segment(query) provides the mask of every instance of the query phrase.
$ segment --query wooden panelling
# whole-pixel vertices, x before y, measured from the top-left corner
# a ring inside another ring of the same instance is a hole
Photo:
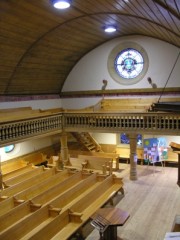
[[[73,1],[71,8],[64,12],[60,12],[53,8],[50,1],[28,1],[22,0],[21,3],[10,0],[10,1],[1,0],[0,4],[1,14],[1,36],[0,43],[1,47],[0,76],[0,94],[4,95],[39,94],[59,94],[68,75],[73,67],[84,55],[105,42],[114,38],[130,35],[142,35],[156,38],[165,41],[178,47],[180,42],[179,28],[180,24],[179,9],[179,0],[170,0],[162,1],[158,0],[142,1],[120,1],[112,0]],[[118,27],[117,32],[112,35],[107,35],[102,31],[105,24],[111,24],[115,22]]]

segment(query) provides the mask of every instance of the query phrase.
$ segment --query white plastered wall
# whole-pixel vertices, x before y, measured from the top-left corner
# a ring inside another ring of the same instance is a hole
[[[128,37],[124,37],[115,39],[103,44],[90,52],[81,59],[72,70],[67,78],[63,87],[63,91],[79,91],[96,90],[100,90],[102,86],[102,80],[105,79],[109,82],[106,89],[132,89],[151,88],[151,86],[148,82],[146,78],[151,77],[152,81],[156,84],[158,88],[164,88],[168,79],[167,87],[180,87],[180,58],[177,63],[170,77],[170,73],[174,65],[180,50],[176,47],[160,40],[148,37],[140,36],[132,36]],[[144,48],[147,53],[149,60],[149,66],[148,70],[143,79],[139,82],[135,84],[131,85],[123,85],[119,83],[112,79],[108,71],[107,67],[107,63],[108,57],[114,47],[115,47],[122,42],[133,42],[138,44]],[[62,106],[65,108],[81,108],[90,106],[96,104],[101,99],[94,97],[85,98],[62,99]]]

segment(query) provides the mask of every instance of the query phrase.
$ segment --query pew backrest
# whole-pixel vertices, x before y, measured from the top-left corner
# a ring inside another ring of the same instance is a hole
[[[85,161],[86,162],[87,160],[87,166],[86,168],[90,169],[103,170],[103,165],[110,165],[108,164],[113,162],[113,159],[112,158],[102,157],[90,156],[82,155],[78,155],[78,158]]]
[[[33,168],[34,167],[30,164],[28,165],[27,165],[23,167],[12,171],[8,173],[3,174],[2,178],[3,176],[3,181],[4,181],[17,176],[24,173],[32,170]]]
[[[28,179],[29,179],[34,176],[38,175],[38,174],[43,172],[44,170],[43,166],[36,168],[33,169],[32,167],[31,171],[26,172],[19,175],[11,178],[7,180],[4,181],[3,179],[3,182],[6,187],[7,186],[12,186],[18,183],[20,183]]]
[[[0,197],[5,196],[11,197],[12,196],[19,192],[24,190],[32,186],[44,181],[45,180],[55,174],[56,174],[56,169],[52,168],[50,169],[45,171],[41,173],[40,173],[36,176],[31,177],[31,178],[26,180],[11,187],[7,188],[0,192]]]
[[[5,161],[1,163],[1,168],[2,174],[6,174],[18,169],[22,168],[26,166],[27,166],[27,162],[24,161],[20,159],[16,159],[15,161],[14,159],[12,160]]]

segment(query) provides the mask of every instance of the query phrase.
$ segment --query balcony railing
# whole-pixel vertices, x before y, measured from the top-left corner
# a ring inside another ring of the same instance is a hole
[[[81,129],[89,131],[93,131],[97,130],[101,131],[104,130],[107,132],[132,131],[145,132],[143,131],[156,132],[165,131],[172,134],[176,134],[176,135],[180,134],[180,114],[146,113],[132,113],[128,114],[128,113],[123,114],[113,113],[115,114],[109,113],[105,113],[101,114],[95,113],[68,113],[64,115],[64,128],[69,131],[69,129]]]
[[[63,130],[70,132],[84,131],[91,132],[95,131],[104,132],[129,132],[148,133],[168,135],[180,135],[180,114],[150,113],[124,113],[126,114],[118,113],[69,113],[58,113],[42,117],[43,116],[28,119],[24,120],[17,120],[5,122],[0,122],[0,146],[10,143],[24,140],[30,138],[51,134],[59,133]]]
[[[5,144],[13,142],[18,142],[16,141],[21,140],[43,135],[48,133],[50,134],[56,131],[57,133],[58,129],[60,132],[62,128],[62,116],[63,115],[60,114],[56,115],[43,117],[33,118],[25,120],[12,121],[10,122],[0,123],[0,144]]]

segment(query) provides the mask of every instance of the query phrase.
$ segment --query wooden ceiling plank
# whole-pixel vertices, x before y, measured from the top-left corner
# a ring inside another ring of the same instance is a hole
[[[156,4],[157,3],[159,10],[162,14],[162,15],[165,20],[167,24],[166,25],[167,27],[175,32],[179,31],[178,25],[180,25],[180,16],[177,19],[179,23],[177,26],[175,22],[175,20],[174,22],[173,17],[178,17],[174,14],[170,15],[172,14],[170,14],[172,10],[171,10],[170,6],[169,6],[165,4],[161,5],[161,3],[159,6],[159,1],[155,0]]]

